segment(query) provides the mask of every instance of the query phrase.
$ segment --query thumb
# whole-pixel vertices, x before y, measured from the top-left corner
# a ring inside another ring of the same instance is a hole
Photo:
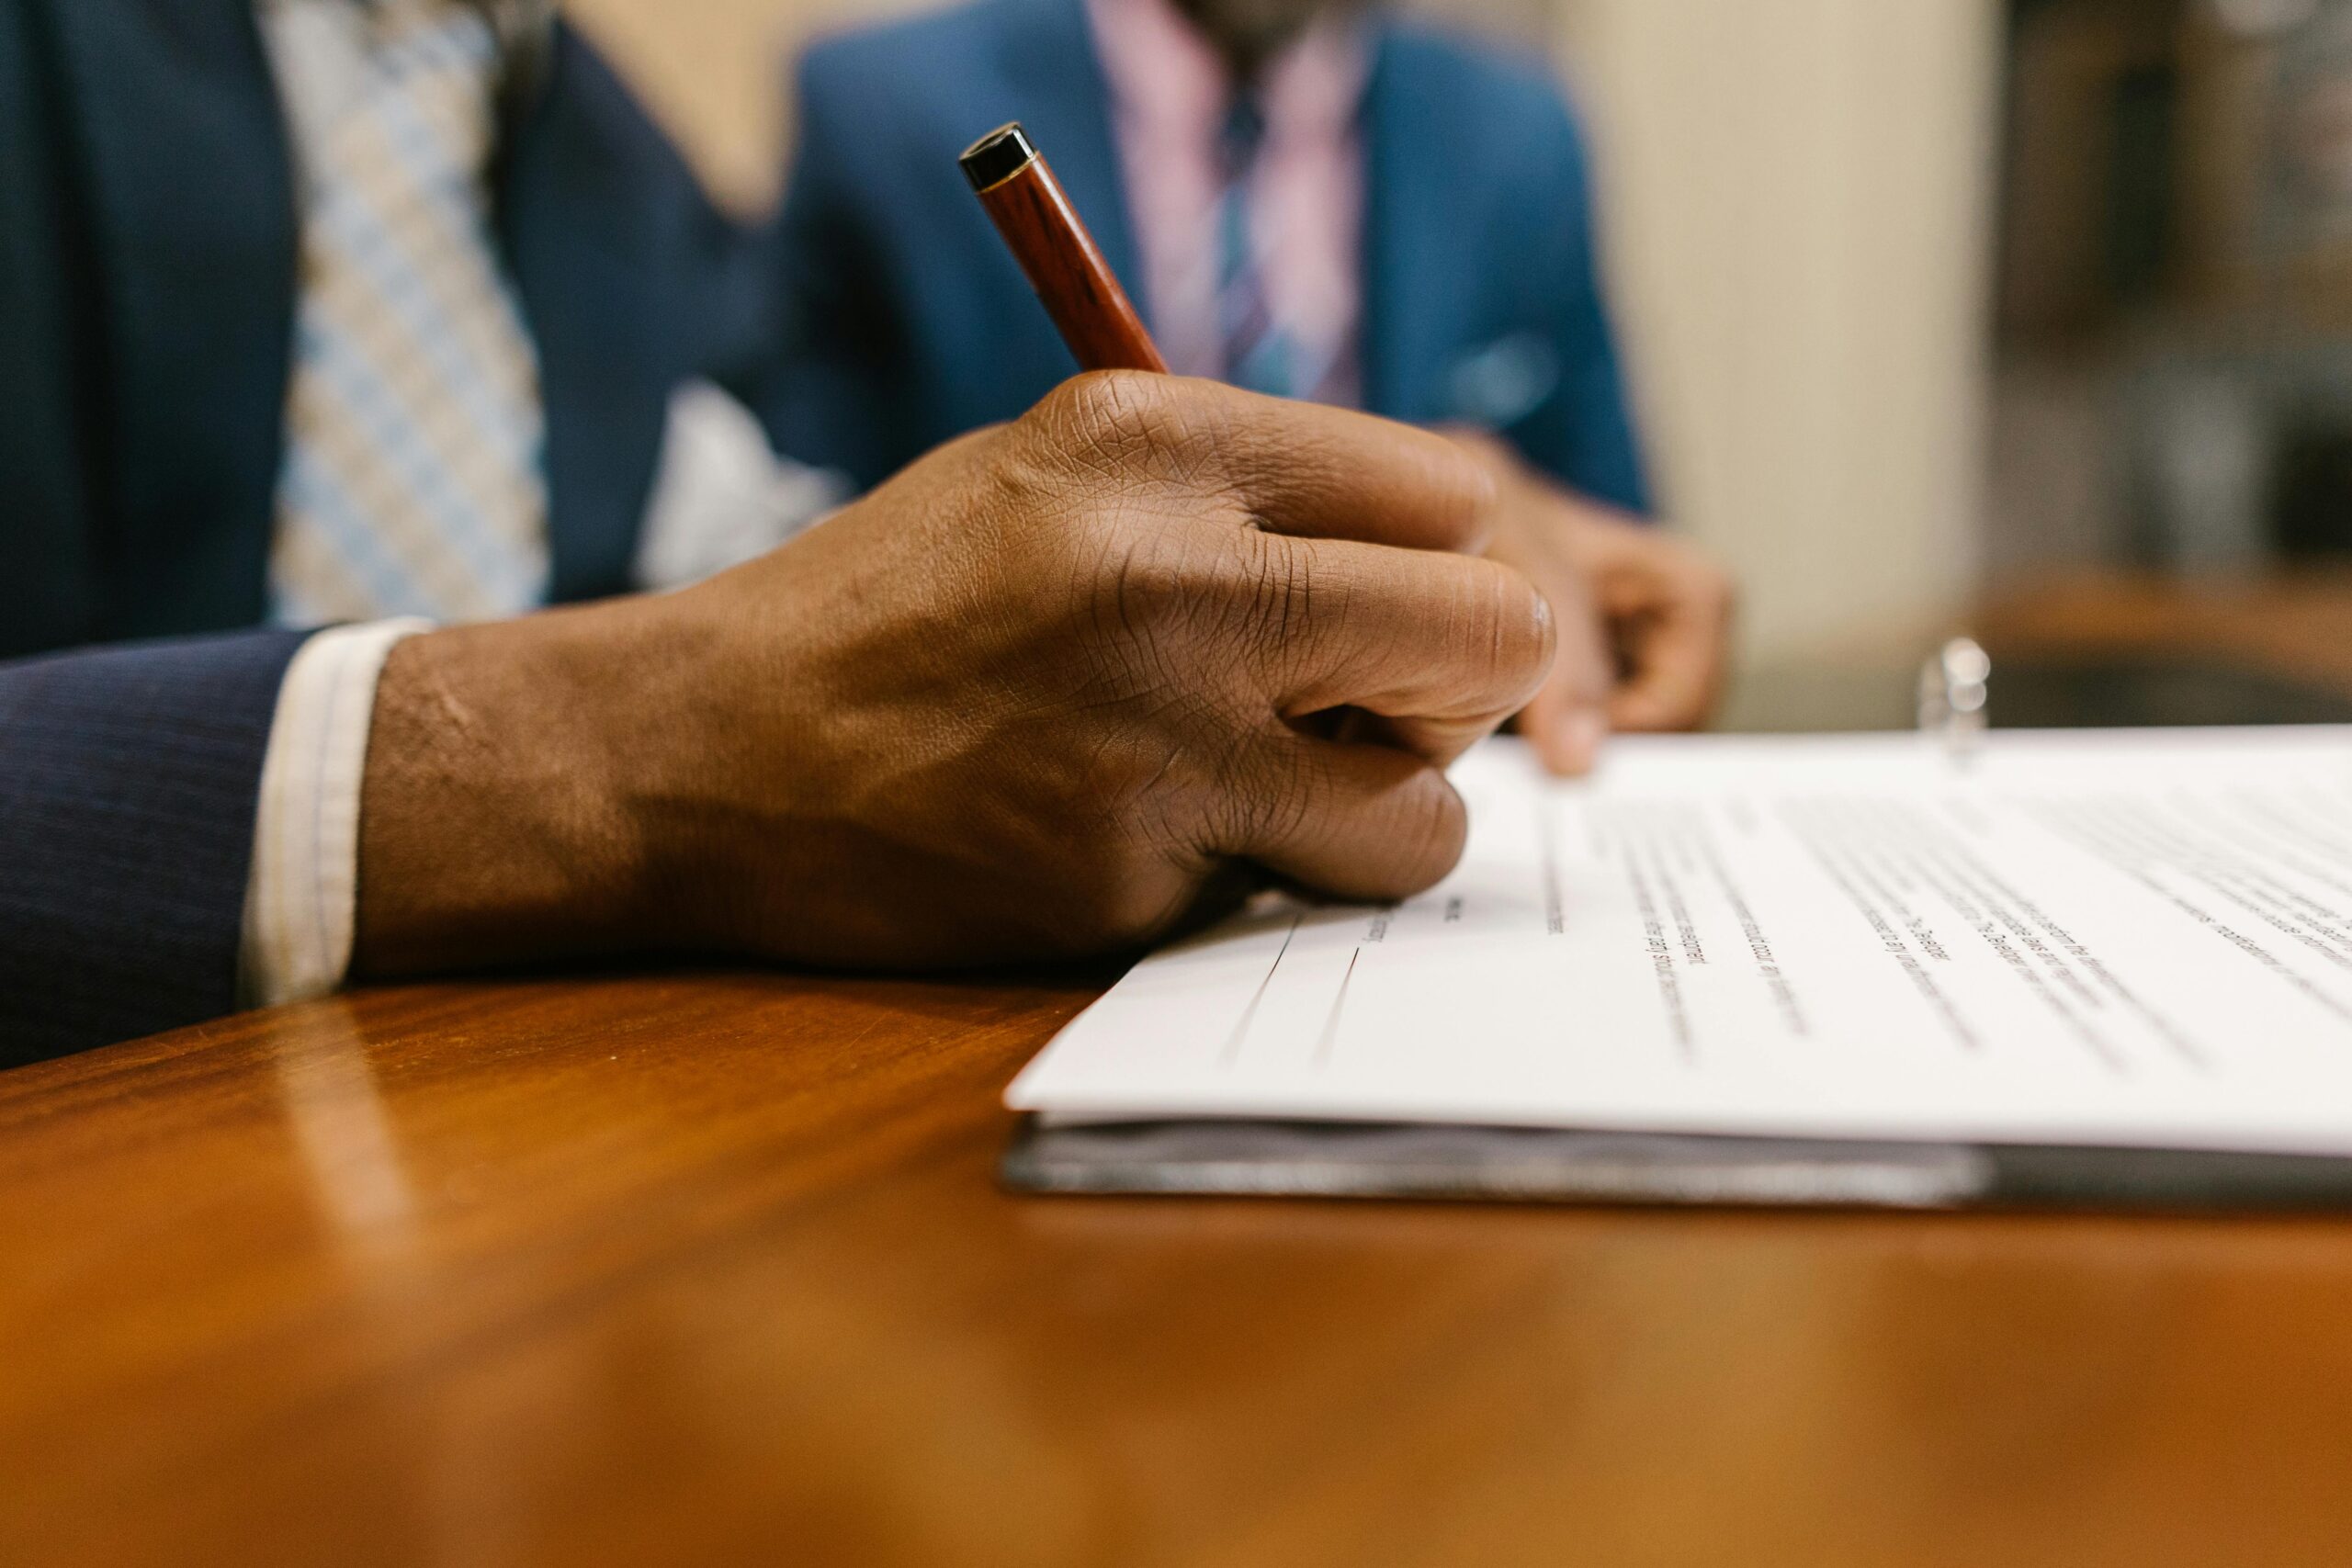
[[[1609,709],[1615,669],[1604,625],[1580,571],[1554,556],[1537,571],[1537,584],[1554,609],[1557,653],[1549,677],[1520,716],[1520,728],[1547,771],[1561,776],[1579,776],[1590,771],[1610,731]]]

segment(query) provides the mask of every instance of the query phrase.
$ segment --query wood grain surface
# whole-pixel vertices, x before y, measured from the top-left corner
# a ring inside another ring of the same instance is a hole
[[[2352,1548],[2352,1224],[2324,1221],[1747,1213],[1009,1197],[991,1178],[1011,1122],[996,1101],[1012,1071],[1091,994],[1085,983],[960,984],[678,975],[405,987],[255,1015],[0,1076],[0,1562],[1175,1564],[2342,1564]]]
[[[1092,371],[1128,369],[1166,373],[1167,366],[1133,304],[1042,153],[978,196],[1081,370]]]

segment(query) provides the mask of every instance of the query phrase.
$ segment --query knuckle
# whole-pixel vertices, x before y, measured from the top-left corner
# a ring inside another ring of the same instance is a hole
[[[1132,854],[1108,856],[1092,868],[1092,874],[1079,880],[1064,910],[1062,945],[1078,952],[1114,950],[1144,946],[1159,936],[1182,915],[1195,877],[1162,858]]]
[[[1233,570],[1222,590],[1242,619],[1243,649],[1258,661],[1281,669],[1295,663],[1302,656],[1311,631],[1318,623],[1329,624],[1344,619],[1348,599],[1340,584],[1318,571],[1315,551],[1253,529],[1235,536]]]
[[[1250,531],[1166,528],[1129,536],[1106,548],[1085,590],[1095,652],[1129,690],[1157,694],[1156,723],[1180,722],[1187,730],[1240,731],[1267,704],[1272,684],[1266,673],[1303,616],[1313,588],[1278,551],[1268,551]]]
[[[1028,852],[1053,868],[1052,897],[1038,900],[1032,913],[1059,952],[1096,952],[1148,940],[1180,911],[1198,853],[1170,815],[1182,792],[1171,751],[1127,726],[1104,728],[1087,754],[1070,759],[1035,786],[1031,817],[1040,829]]]
[[[1325,771],[1305,749],[1261,747],[1236,737],[1217,772],[1218,795],[1223,807],[1222,841],[1231,846],[1289,843],[1304,833],[1329,784]]]
[[[1112,454],[1127,453],[1167,438],[1173,423],[1169,378],[1131,371],[1085,373],[1060,383],[1038,406],[1036,412],[1048,428],[1073,441],[1080,448]]]
[[[1162,527],[1132,534],[1112,542],[1097,555],[1086,591],[1101,625],[1121,641],[1177,639],[1197,629],[1205,616],[1227,606],[1244,591],[1245,568],[1234,548],[1195,531]]]
[[[1184,915],[1203,883],[1216,871],[1222,855],[1219,773],[1228,749],[1216,724],[1196,728],[1180,713],[1149,737],[1136,735],[1121,745],[1110,766],[1097,771],[1084,799],[1072,799],[1069,820],[1088,825],[1075,871],[1065,880],[1064,919],[1093,949],[1138,945],[1159,937]]]
[[[1197,513],[1203,503],[1238,514],[1247,510],[1227,471],[1237,444],[1238,416],[1228,389],[1172,377],[1131,371],[1085,373],[1061,384],[1035,408],[1029,419],[1049,458],[1069,474],[1093,477],[1127,489],[1169,488],[1193,499]]]

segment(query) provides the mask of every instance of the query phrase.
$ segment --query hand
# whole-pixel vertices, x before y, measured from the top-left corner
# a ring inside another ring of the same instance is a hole
[[[1380,900],[1426,888],[1457,860],[1466,823],[1442,766],[1531,698],[1550,666],[1554,620],[1541,594],[1511,570],[1467,556],[1493,501],[1483,471],[1445,439],[1352,414],[1166,377],[1080,377],[1017,423],[951,444],[783,549],[688,591],[426,634],[397,647],[380,682],[364,790],[356,968],[378,975],[649,948],[737,952],[831,965],[933,965],[1081,953],[1139,945],[1170,929],[1213,886],[1256,868],[1334,895]],[[1366,710],[1389,743],[1351,742],[1317,715]]]
[[[1610,729],[1639,731],[1694,728],[1704,721],[1719,696],[1727,654],[1733,600],[1729,578],[1708,556],[1669,536],[1575,495],[1532,470],[1499,441],[1482,433],[1450,432],[1487,467],[1498,492],[1487,556],[1521,571],[1551,599],[1558,620],[1561,650],[1551,677],[1521,716],[1521,727],[1551,771],[1572,775],[1588,771]]]

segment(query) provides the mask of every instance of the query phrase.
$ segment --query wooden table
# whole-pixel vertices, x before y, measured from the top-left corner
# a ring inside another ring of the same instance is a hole
[[[2352,1557],[2352,1224],[2321,1220],[1860,1215],[1012,1198],[993,1185],[1007,1077],[1091,993],[1085,982],[973,985],[683,975],[410,987],[265,1013],[0,1076],[0,1562],[1219,1564],[2341,1564]]]
[[[263,1014],[0,1076],[0,1563],[190,1562],[1398,1564],[2342,1564],[2352,1560],[2352,1221],[1700,1213],[1012,1198],[993,1185],[1006,1079],[1093,991],[1085,978],[1013,985],[680,975],[402,988]],[[2202,588],[2094,578],[2004,598],[1974,623],[2003,657],[2197,656],[2352,691],[2352,582]]]

